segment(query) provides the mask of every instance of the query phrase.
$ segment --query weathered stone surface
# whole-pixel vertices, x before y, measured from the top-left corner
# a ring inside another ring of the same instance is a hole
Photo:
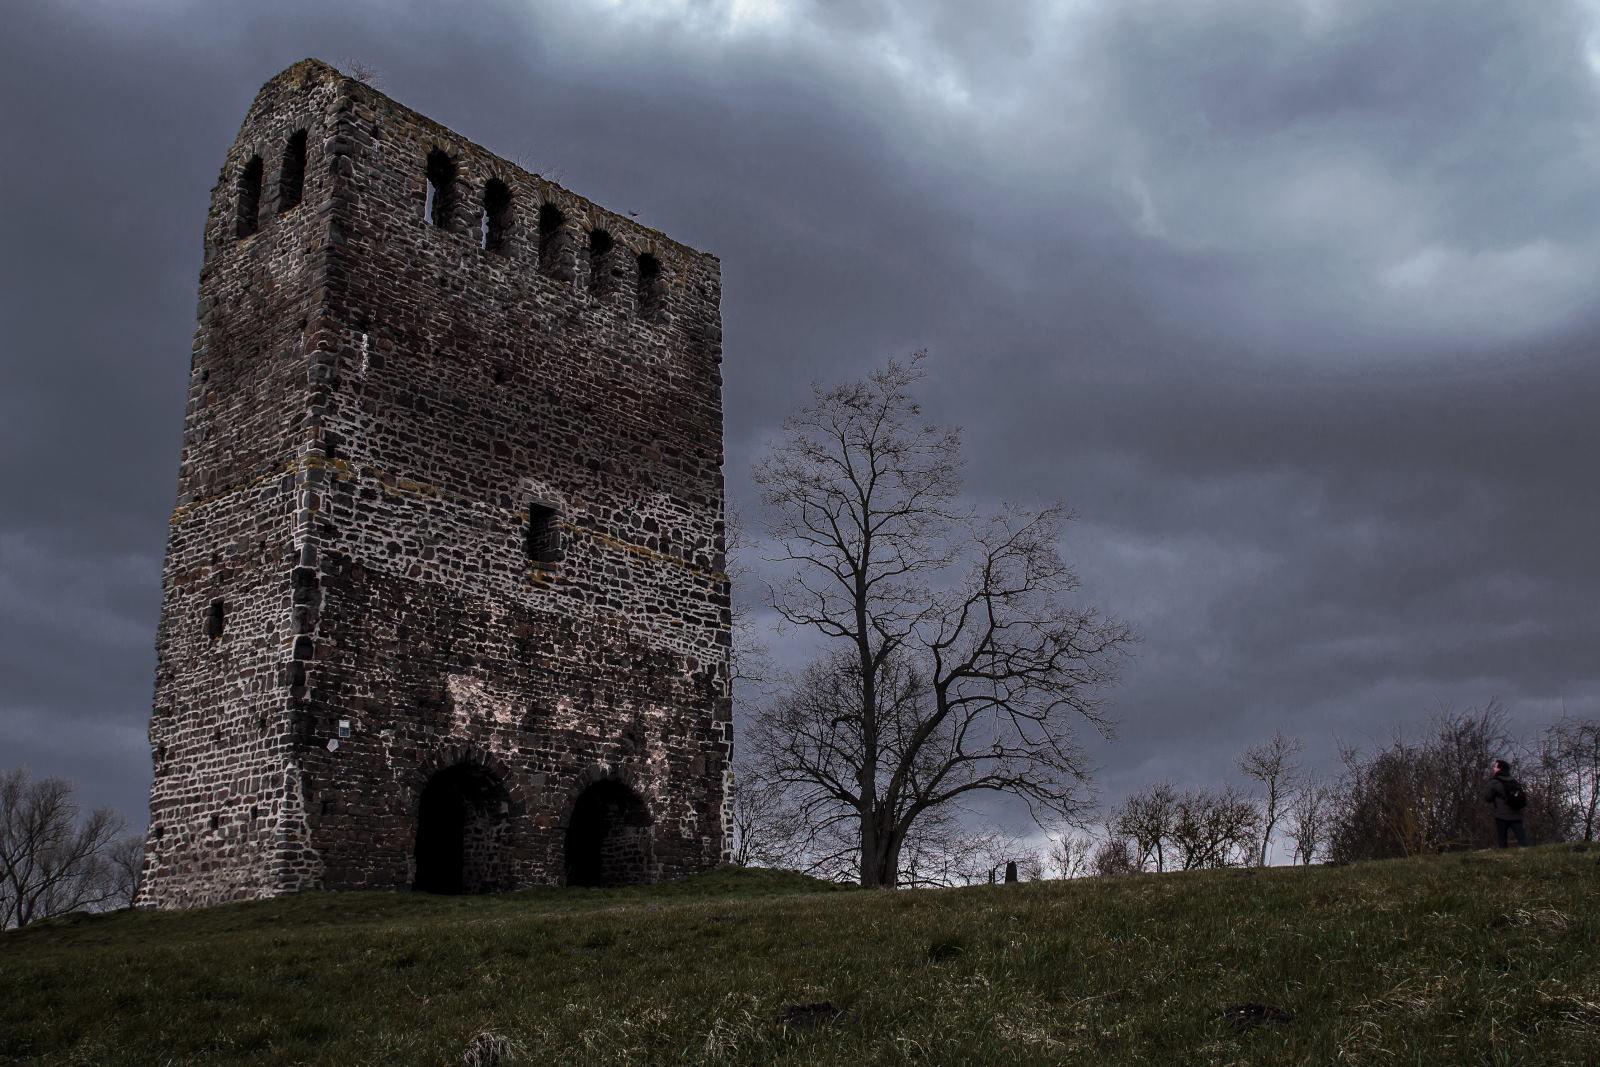
[[[262,88],[224,165],[208,218],[178,499],[170,530],[151,741],[156,770],[141,904],[179,907],[314,888],[423,888],[471,892],[548,883],[647,880],[705,869],[725,857],[729,615],[722,549],[719,263],[528,173],[321,63],[307,59]]]

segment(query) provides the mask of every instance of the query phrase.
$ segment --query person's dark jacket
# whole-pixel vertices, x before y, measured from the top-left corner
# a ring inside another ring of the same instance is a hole
[[[1492,776],[1487,785],[1484,795],[1485,802],[1493,802],[1493,813],[1495,818],[1507,821],[1521,821],[1524,815],[1520,810],[1514,809],[1506,802],[1506,783],[1511,780],[1511,776],[1503,772]]]

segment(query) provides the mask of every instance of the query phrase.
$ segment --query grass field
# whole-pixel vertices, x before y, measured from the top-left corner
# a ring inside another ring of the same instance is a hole
[[[0,936],[0,1062],[51,1064],[665,1064],[672,1063],[795,1064],[1600,1064],[1600,850],[1554,846],[1328,867],[1217,871],[890,893],[845,890],[783,872],[725,870],[667,885],[623,890],[550,889],[472,899],[396,894],[316,894],[181,913],[126,912],[61,918]]]

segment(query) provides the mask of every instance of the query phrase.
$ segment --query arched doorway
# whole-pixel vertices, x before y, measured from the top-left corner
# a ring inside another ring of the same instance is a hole
[[[565,855],[568,885],[602,887],[643,884],[650,880],[649,852],[650,822],[648,811],[639,796],[620,782],[606,780],[591,785],[580,794],[574,803],[566,834]]]
[[[440,771],[432,776],[420,795],[417,818],[414,890],[446,894],[471,894],[492,892],[502,888],[498,847],[509,809],[507,792],[486,768],[465,762]]]

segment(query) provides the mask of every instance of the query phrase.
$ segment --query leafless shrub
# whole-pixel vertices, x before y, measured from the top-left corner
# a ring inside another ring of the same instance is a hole
[[[383,75],[378,68],[361,60],[346,57],[340,64],[341,68],[347,76],[354,79],[375,89],[383,89]]]
[[[1113,834],[1100,842],[1095,848],[1089,863],[1091,873],[1096,876],[1111,876],[1141,872],[1143,867],[1135,853],[1135,845],[1127,838]]]
[[[509,1067],[523,1057],[524,1051],[521,1045],[506,1035],[493,1030],[484,1030],[475,1034],[462,1054],[462,1067]]]
[[[1600,763],[1600,721],[1564,716],[1561,720],[1547,728],[1536,750],[1534,764],[1538,781],[1530,783],[1530,805],[1537,803],[1540,796],[1558,800],[1562,810],[1558,818],[1570,838],[1590,842],[1600,836]]]
[[[1512,741],[1506,730],[1504,707],[1493,701],[1481,709],[1435,715],[1432,735],[1414,744],[1398,736],[1388,747],[1368,755],[1347,747],[1340,754],[1346,767],[1334,795],[1336,803],[1329,833],[1329,854],[1335,860],[1377,859],[1431,852],[1448,845],[1475,842],[1488,843],[1492,833],[1492,815],[1481,794],[1492,760],[1512,750]],[[1539,819],[1539,809],[1531,806],[1525,816],[1531,834],[1549,836],[1551,827]]]

